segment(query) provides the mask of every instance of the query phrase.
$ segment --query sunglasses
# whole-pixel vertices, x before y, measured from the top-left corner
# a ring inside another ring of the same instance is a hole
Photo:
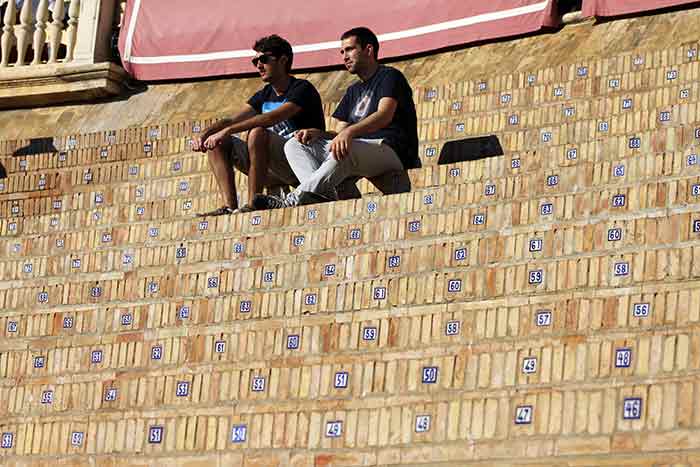
[[[259,62],[263,64],[268,64],[271,60],[279,58],[275,56],[270,54],[264,54],[251,59],[253,66],[257,67]]]

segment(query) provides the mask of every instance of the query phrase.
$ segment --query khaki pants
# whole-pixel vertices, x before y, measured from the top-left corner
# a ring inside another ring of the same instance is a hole
[[[319,194],[331,199],[339,199],[336,189],[344,180],[360,177],[372,178],[388,172],[404,170],[403,165],[393,149],[380,140],[362,139],[353,140],[349,156],[339,161],[335,160],[330,151],[331,140],[321,138],[306,146],[293,138],[286,143],[284,148],[289,164],[300,181],[299,185],[292,195],[298,195],[303,192],[310,192]]]

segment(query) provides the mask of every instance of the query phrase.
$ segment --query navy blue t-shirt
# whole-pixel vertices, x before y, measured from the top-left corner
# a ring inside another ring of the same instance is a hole
[[[313,85],[307,80],[290,77],[290,82],[286,91],[282,95],[278,95],[269,83],[256,93],[248,100],[248,104],[259,113],[266,113],[276,109],[286,102],[291,102],[301,107],[301,111],[289,119],[276,124],[270,129],[284,138],[290,138],[294,132],[301,129],[314,128],[325,130],[325,120],[320,95]]]
[[[421,163],[418,154],[417,118],[411,87],[402,73],[398,69],[381,65],[369,80],[356,82],[349,87],[333,115],[336,119],[353,124],[358,122],[377,111],[379,102],[384,97],[394,98],[397,102],[397,107],[392,120],[388,126],[370,134],[362,135],[361,138],[374,139],[381,139],[396,152],[406,169],[420,167]]]

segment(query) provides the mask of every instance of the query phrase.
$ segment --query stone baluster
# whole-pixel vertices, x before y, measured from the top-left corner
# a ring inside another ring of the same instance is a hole
[[[48,0],[40,0],[36,14],[36,22],[33,43],[34,57],[31,65],[36,65],[40,64],[43,51],[45,46],[47,21],[48,17]]]
[[[12,0],[7,3],[5,14],[3,19],[4,23],[2,35],[0,42],[1,42],[1,53],[2,55],[0,63],[0,67],[8,67],[10,54],[15,41],[14,30],[16,19],[16,8],[14,0]]]
[[[48,63],[54,63],[57,61],[59,46],[60,48],[63,26],[63,18],[65,9],[64,6],[64,0],[56,0],[52,14],[53,19],[49,27],[49,58]]]
[[[19,66],[25,65],[25,58],[27,50],[30,44],[32,24],[31,25],[32,15],[32,0],[24,0],[20,13],[20,25],[15,27],[15,33],[17,40],[17,60],[16,65]]]
[[[65,61],[68,62],[73,61],[74,53],[76,45],[77,33],[80,10],[80,0],[71,0],[69,4],[69,15],[67,35],[67,53]]]

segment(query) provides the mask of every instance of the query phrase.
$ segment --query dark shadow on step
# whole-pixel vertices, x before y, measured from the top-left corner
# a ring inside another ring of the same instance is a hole
[[[13,156],[22,156],[35,155],[45,153],[53,153],[58,152],[58,149],[54,146],[54,142],[53,138],[49,137],[43,138],[37,138],[31,139],[29,144],[25,146],[19,148],[13,152]]]
[[[411,191],[411,180],[406,170],[388,172],[368,179],[377,189],[385,195],[402,193]],[[338,191],[338,196],[340,200],[355,199],[360,199],[362,195],[355,184],[362,177],[352,177],[345,180],[341,186],[337,187]]]
[[[403,170],[401,171],[395,171],[386,173],[376,177],[369,178],[370,182],[385,195],[402,193],[411,191],[411,183],[407,171]]]
[[[495,135],[480,137],[468,138],[460,140],[450,141],[443,146],[439,157],[438,164],[448,164],[466,161],[471,161],[491,157],[504,155],[502,147],[498,139]]]

